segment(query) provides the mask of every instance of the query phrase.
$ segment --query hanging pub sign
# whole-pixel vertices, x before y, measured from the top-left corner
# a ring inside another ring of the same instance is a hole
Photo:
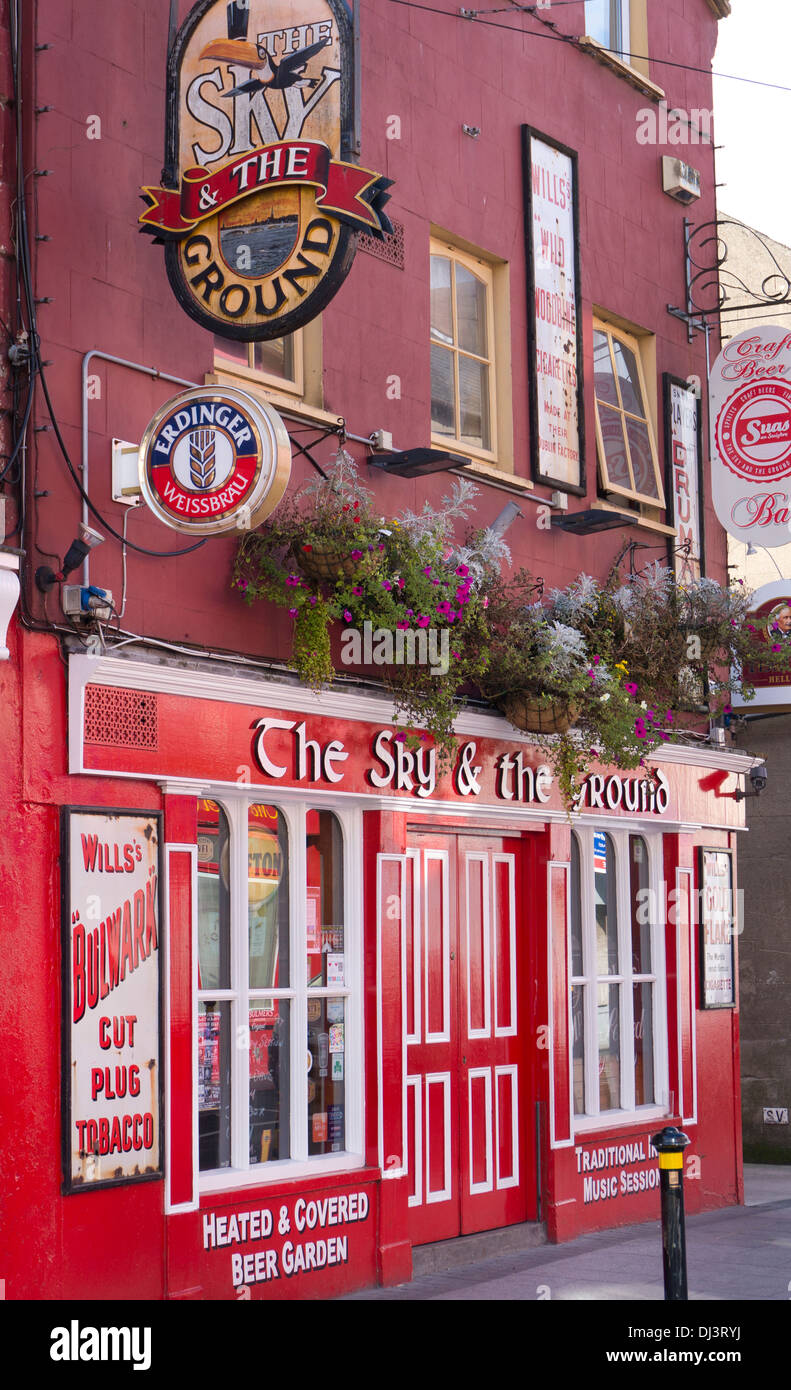
[[[393,229],[382,210],[391,181],[350,162],[354,121],[354,46],[350,11],[339,0],[202,0],[191,9],[172,45],[168,61],[166,158],[162,185],[142,190],[148,205],[140,219],[143,229],[165,244],[166,269],[175,294],[187,314],[216,335],[246,341],[283,337],[315,318],[335,294],[351,268],[360,229],[377,238]]]
[[[728,533],[741,541],[764,547],[787,545],[791,539],[791,332],[777,324],[745,330],[726,344],[710,372],[710,430],[712,461],[712,494],[716,514]]]
[[[253,528],[274,510],[286,489],[290,475],[291,445],[284,423],[272,407],[234,387],[194,387],[169,401],[157,412],[142,438],[139,455],[139,478],[144,499],[161,522],[181,532],[206,536]]]
[[[584,415],[582,407],[582,344],[578,320],[579,254],[576,153],[525,125],[523,129],[523,160],[526,254],[528,274],[528,336],[531,361],[531,440],[533,481],[553,485],[584,496]]]
[[[684,381],[669,374],[664,375],[664,391],[666,458],[666,493],[670,501],[671,523],[675,528],[674,555],[675,574],[679,583],[686,584],[699,578],[703,571],[703,546],[701,500],[703,493],[702,474],[701,419],[700,403],[694,390]]]
[[[753,660],[744,664],[743,677],[745,683],[755,689],[755,699],[749,702],[752,706],[779,705],[791,705],[791,579],[780,579],[763,586],[753,592],[748,622],[754,627],[755,655]],[[765,657],[780,652],[788,655],[779,667],[768,662]],[[734,695],[732,699],[737,706],[748,703]]]
[[[701,848],[699,852],[700,886],[700,984],[702,1009],[733,1008],[736,1002],[734,937],[737,929],[735,920],[731,850]]]
[[[153,812],[63,807],[61,822],[62,907],[62,1047],[63,1065],[62,1106],[63,1190],[70,1193],[163,1176],[161,1065],[161,941],[159,904],[161,815]]]

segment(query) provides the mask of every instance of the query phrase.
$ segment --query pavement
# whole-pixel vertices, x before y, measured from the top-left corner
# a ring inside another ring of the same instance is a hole
[[[436,1268],[436,1264],[449,1263],[460,1242],[448,1242],[445,1262],[439,1247],[428,1248],[420,1263],[434,1272],[417,1273],[412,1283],[363,1291],[338,1301],[474,1301],[478,1303],[512,1301],[568,1301],[647,1302],[664,1300],[661,1235],[658,1221],[583,1236],[561,1245],[534,1244],[448,1268]],[[745,1165],[745,1205],[686,1217],[689,1301],[757,1302],[788,1301],[791,1297],[791,1166]]]

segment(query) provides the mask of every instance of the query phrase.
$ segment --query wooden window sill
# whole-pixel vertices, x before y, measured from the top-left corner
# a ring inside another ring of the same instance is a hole
[[[205,385],[235,385],[254,394],[258,394],[280,412],[320,425],[337,426],[341,419],[339,415],[310,404],[296,396],[292,396],[274,389],[262,380],[257,381],[228,373],[219,371],[205,375]]]
[[[577,40],[578,46],[629,83],[648,98],[658,103],[665,99],[665,91],[654,83],[641,72],[624,61],[590,36],[582,36]]]

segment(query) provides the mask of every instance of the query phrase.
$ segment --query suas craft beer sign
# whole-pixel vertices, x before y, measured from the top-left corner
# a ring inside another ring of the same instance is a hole
[[[78,1192],[121,1183],[162,1177],[159,864],[161,819],[158,813],[63,808],[61,828],[63,931],[63,1191]]]
[[[741,541],[771,548],[791,542],[791,332],[777,324],[743,331],[726,344],[712,368],[710,380],[710,431],[712,455],[712,493],[716,515],[729,534]]]
[[[350,270],[360,229],[376,237],[393,230],[382,210],[390,181],[350,161],[354,118],[354,48],[349,10],[339,0],[202,0],[191,10],[173,44],[168,63],[166,162],[161,185],[142,190],[148,205],[140,220],[143,229],[165,243],[166,270],[177,298],[188,314],[214,333],[245,342],[280,337],[309,322],[328,304]]]

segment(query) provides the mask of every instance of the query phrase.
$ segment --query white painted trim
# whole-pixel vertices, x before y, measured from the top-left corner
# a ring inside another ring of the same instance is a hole
[[[376,967],[378,987],[376,992],[377,1050],[377,1128],[379,1165],[383,1178],[391,1179],[404,1176],[407,1170],[407,1149],[406,1068],[405,1016],[406,1002],[405,988],[404,915],[403,909],[406,873],[406,855],[379,853],[377,857],[376,880]],[[382,1014],[382,935],[383,931],[382,898],[382,866],[386,863],[393,863],[399,866],[399,901],[401,912],[399,926],[400,942],[402,1001],[402,1117],[401,1154],[396,1156],[400,1160],[390,1168],[388,1161],[389,1157],[384,1151],[384,1117],[383,1113],[384,1093],[383,1062],[384,1033]]]
[[[495,925],[493,957],[494,961],[494,1006],[495,1022],[494,1033],[495,1037],[517,1036],[518,1030],[517,953],[515,899],[515,856],[511,854],[495,853],[492,857],[492,864],[506,863],[508,869],[509,891],[509,920],[508,925],[509,947],[509,969],[510,1025],[504,1026],[498,1023],[499,965],[500,958],[496,945],[496,925],[498,921],[497,880],[496,870],[491,875],[492,886],[493,920]]]
[[[421,969],[422,911],[420,849],[410,848],[406,852],[406,861],[412,861],[412,950],[410,964],[412,979],[412,1007],[414,1031],[408,1033],[406,1025],[406,979],[404,986],[405,1021],[405,1044],[421,1043],[422,1037],[422,973]],[[406,970],[406,949],[402,954]]]
[[[689,971],[690,1007],[690,1036],[692,1071],[691,1114],[686,1114],[688,1098],[684,1092],[682,1057],[682,1005],[681,990],[677,988],[677,1043],[679,1095],[678,1110],[682,1124],[697,1124],[697,1054],[696,1041],[697,1005],[695,972],[697,931],[695,919],[694,882],[694,870],[687,866],[677,866],[676,871],[676,905],[679,900],[680,879],[684,875],[688,880],[688,893],[687,900],[689,927],[689,950],[686,954],[686,963]],[[681,926],[680,915],[676,906],[676,946],[677,962],[681,957]]]
[[[494,1073],[495,1099],[495,1117],[496,1185],[499,1190],[518,1186],[520,1181],[518,1075],[518,1068],[516,1064],[495,1067]],[[508,1075],[511,1080],[511,1109],[512,1175],[503,1179],[500,1170],[500,1131],[501,1123],[499,1099],[499,1078]]]
[[[467,1077],[469,1179],[469,1195],[474,1196],[493,1191],[492,1107],[492,1067],[469,1068]],[[473,1148],[474,1136],[472,1098],[472,1082],[483,1078],[485,1085],[485,1101],[484,1105],[485,1127],[486,1176],[484,1180],[476,1183],[472,1181],[473,1169]]]
[[[171,1105],[172,1088],[171,1075],[171,950],[170,893],[170,853],[186,853],[190,859],[191,893],[191,915],[190,930],[192,963],[191,978],[192,999],[196,998],[198,970],[197,949],[197,845],[170,842],[163,845],[164,880],[160,902],[160,916],[164,955],[164,1017],[163,1021],[165,1078],[163,1105],[165,1176],[164,1210],[167,1215],[197,1210],[199,1206],[198,1179],[199,1150],[197,1121],[193,1114],[192,1135],[192,1196],[189,1202],[173,1203],[171,1199]],[[198,1077],[197,1011],[192,1009],[192,1066],[193,1110],[197,1108]]]
[[[550,860],[547,864],[547,919],[546,923],[547,949],[548,1025],[550,1043],[548,1060],[549,1064],[549,1141],[551,1150],[574,1147],[573,1084],[573,1052],[571,1034],[569,1029],[569,1139],[561,1140],[556,1138],[556,1117],[553,1057],[554,1053],[555,1023],[553,1008],[552,874],[553,869],[563,869],[566,879],[566,923],[567,957],[569,964],[568,981],[567,985],[569,994],[568,1007],[571,1021],[571,972],[570,905],[571,867],[569,862]]]
[[[423,1118],[421,1100],[421,1091],[422,1075],[406,1077],[405,1090],[413,1093],[412,1100],[414,1132],[414,1174],[415,1193],[408,1196],[408,1206],[413,1207],[423,1205]],[[405,1133],[405,1169],[409,1167],[408,1144],[408,1129]]]
[[[424,1035],[426,1044],[450,1042],[450,957],[449,856],[446,850],[423,849],[423,909],[422,919],[427,924],[423,936],[424,957],[423,964],[425,986],[423,993],[425,1004],[425,1018]],[[431,860],[442,864],[442,920],[441,924],[442,954],[442,1010],[443,1026],[441,1032],[431,1032],[429,1028],[429,973],[428,964],[429,942],[429,916],[427,908],[428,892],[428,864]]]
[[[467,1039],[491,1038],[491,931],[489,857],[485,852],[472,851],[463,853],[465,874],[466,986]],[[481,979],[484,1023],[482,1028],[473,1028],[471,1021],[472,980],[471,971],[470,930],[470,882],[469,867],[471,860],[482,865],[481,884],[481,902],[483,917],[483,957],[481,969]]]
[[[452,1199],[451,1147],[451,1077],[449,1072],[443,1073],[428,1073],[424,1074],[425,1096],[425,1203],[430,1204]],[[443,1123],[444,1145],[444,1188],[433,1191],[429,1185],[431,1169],[429,1099],[431,1086],[442,1084],[444,1095],[444,1112]]]
[[[193,661],[190,667],[142,661],[130,657],[69,655],[69,724],[70,772],[85,772],[82,743],[84,690],[87,683],[179,695],[190,698],[209,699],[232,704],[251,704],[309,714],[317,714],[354,721],[393,724],[395,712],[392,700],[355,689],[315,692],[300,684],[274,679],[267,673],[242,675],[243,661],[227,669],[218,669],[217,659],[208,654],[185,652],[181,659]],[[666,745],[651,755],[651,761],[660,764],[671,763],[743,772],[757,760],[745,751]],[[493,713],[462,710],[453,723],[456,735],[504,740],[512,744],[535,745],[530,736],[515,729],[504,717]],[[150,774],[147,779],[162,780],[164,774]],[[512,817],[516,811],[513,805],[508,808]]]

